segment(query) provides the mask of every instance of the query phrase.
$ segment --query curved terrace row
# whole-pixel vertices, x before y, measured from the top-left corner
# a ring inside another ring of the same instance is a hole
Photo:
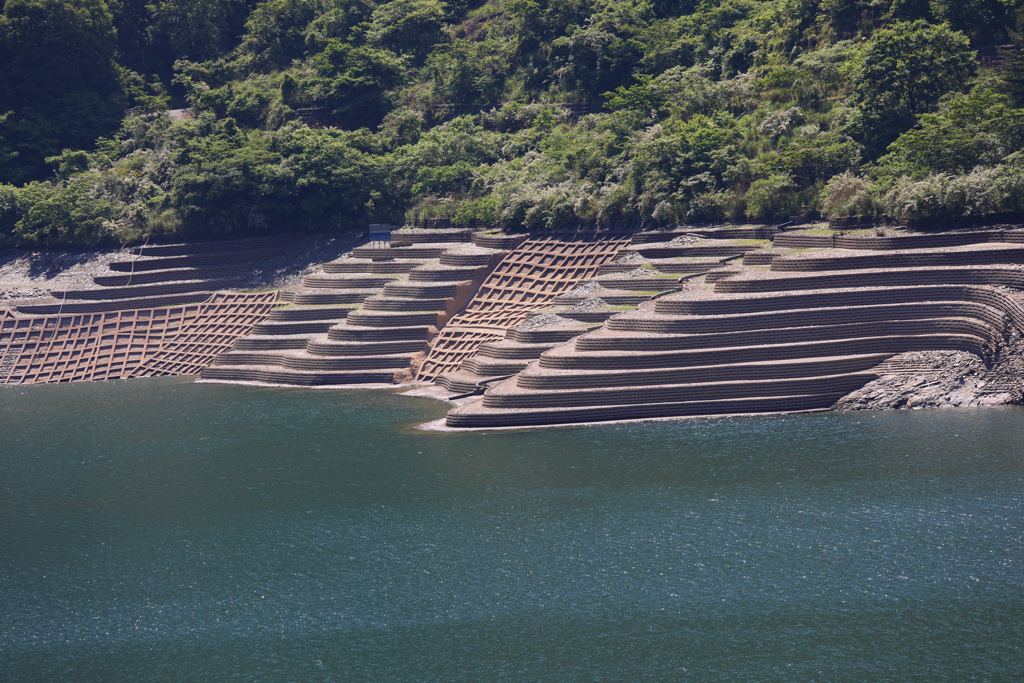
[[[685,290],[612,316],[606,324],[544,351],[515,377],[491,384],[482,398],[451,410],[447,422],[453,428],[493,427],[695,415],[823,410],[877,377],[877,366],[899,354],[912,351],[959,350],[990,358],[1014,330],[1024,330],[1024,311],[1020,297],[1023,250],[1016,246],[1022,233],[993,231],[988,234],[905,236],[903,245],[922,249],[864,254],[830,244],[827,251],[793,252],[778,245],[791,235],[777,235],[768,259],[758,259],[760,252],[744,251],[743,266],[710,270],[684,281]],[[867,238],[849,238],[844,244],[861,248]],[[647,248],[646,254],[662,257],[666,247]],[[946,239],[950,247],[936,248],[936,236]]]

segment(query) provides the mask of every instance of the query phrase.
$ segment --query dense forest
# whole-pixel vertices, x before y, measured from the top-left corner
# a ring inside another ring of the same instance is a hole
[[[1014,48],[1024,24],[1023,0],[271,0],[5,0],[0,18],[0,245],[87,246],[183,236],[252,234],[282,229],[327,230],[428,218],[532,229],[633,217],[663,223],[768,220],[809,211],[832,217],[885,214],[897,220],[1024,210],[1024,56]]]

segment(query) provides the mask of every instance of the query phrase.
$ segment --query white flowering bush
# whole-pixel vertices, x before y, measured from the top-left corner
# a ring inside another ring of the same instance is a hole
[[[907,177],[899,178],[883,200],[886,213],[899,220],[930,218],[943,216],[962,217],[981,216],[992,213],[1024,210],[1024,171],[1013,165],[1000,165],[990,168],[979,167],[964,175],[933,174],[915,182]]]
[[[887,214],[899,221],[904,221],[910,219],[934,217],[939,215],[943,208],[943,200],[948,177],[944,174],[936,174],[915,182],[909,176],[900,177],[883,199],[884,206]]]
[[[795,128],[803,119],[803,112],[797,107],[791,107],[787,109],[774,112],[768,115],[758,126],[758,131],[769,138],[774,139],[786,134]]]
[[[822,192],[821,201],[822,210],[825,215],[832,218],[866,215],[871,215],[875,213],[877,203],[872,185],[867,178],[847,172],[831,177]]]

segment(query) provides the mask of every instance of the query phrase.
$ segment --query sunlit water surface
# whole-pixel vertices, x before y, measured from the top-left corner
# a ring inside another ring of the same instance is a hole
[[[443,404],[378,392],[299,391],[149,380],[0,389],[0,681],[258,681],[1021,680],[1024,674],[1024,409],[1006,408],[675,421],[468,434],[421,432],[412,425],[444,416]]]

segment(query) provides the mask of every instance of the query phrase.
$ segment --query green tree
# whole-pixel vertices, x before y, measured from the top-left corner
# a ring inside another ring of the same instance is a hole
[[[153,21],[148,29],[151,40],[161,44],[164,50],[170,51],[175,59],[185,59],[195,61],[213,59],[230,49],[242,34],[249,11],[254,4],[253,0],[165,0],[148,6]]]
[[[444,6],[436,0],[393,0],[376,8],[373,13],[371,24],[367,33],[367,38],[371,43],[388,49],[399,54],[409,54],[421,63],[429,53],[434,45],[444,39],[443,29],[445,16]]]
[[[1003,44],[1007,39],[1007,15],[1004,5],[998,0],[930,0],[931,12],[936,21],[949,23],[952,28],[960,31],[969,36],[974,44],[983,45]]]
[[[921,20],[912,22],[898,21],[876,32],[864,48],[855,81],[856,97],[862,113],[860,134],[871,154],[878,154],[901,133],[916,124],[916,116],[932,109],[944,94],[966,90],[977,70],[977,65],[967,37],[945,25],[931,25]]]
[[[245,36],[237,51],[248,58],[250,68],[264,69],[289,66],[293,60],[302,58],[305,53],[306,44],[305,29],[318,14],[319,4],[314,0],[270,0],[257,6],[247,19]]]
[[[901,135],[890,147],[888,154],[880,159],[878,165],[878,174],[889,176],[908,175],[918,179],[930,173],[966,173],[978,166],[991,166],[999,163],[1007,156],[1024,148],[1024,109],[1013,108],[1009,98],[990,87],[980,87],[968,94],[957,94],[943,101],[938,112],[921,115],[917,126]]]
[[[0,112],[13,111],[3,126],[7,142],[18,154],[17,160],[0,167],[0,182],[23,181],[46,173],[45,158],[66,147],[87,148],[100,135],[115,130],[125,104],[119,73],[114,62],[115,38],[112,16],[103,0],[7,0],[0,18]]]
[[[406,79],[407,67],[404,59],[389,51],[365,46],[357,47],[338,41],[332,41],[325,50],[311,58],[308,63],[315,70],[315,74],[301,82],[302,95],[309,103],[324,106],[331,110],[341,123],[349,128],[375,127],[381,123],[384,117],[393,107],[388,94]]]

